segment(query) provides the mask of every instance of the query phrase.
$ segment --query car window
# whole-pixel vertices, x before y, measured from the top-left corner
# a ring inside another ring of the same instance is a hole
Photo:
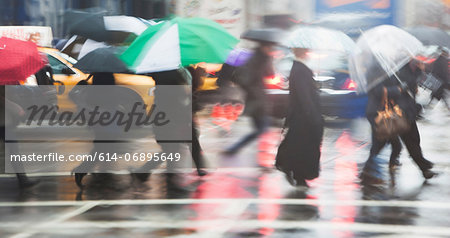
[[[71,63],[73,65],[77,63],[77,60],[73,58],[68,55],[61,52],[58,52],[58,55],[62,57],[64,59]]]
[[[69,68],[69,67],[59,60],[52,56],[47,54],[48,59],[49,63],[50,64],[54,74],[64,74],[63,71],[64,69],[69,71],[66,72],[74,71]]]

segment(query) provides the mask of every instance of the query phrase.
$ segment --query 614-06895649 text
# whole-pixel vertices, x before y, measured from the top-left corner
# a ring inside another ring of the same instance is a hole
[[[164,153],[152,152],[147,153],[143,152],[129,153],[104,153],[96,152],[92,154],[69,154],[71,155],[56,153],[38,154],[34,153],[25,155],[26,154],[12,154],[9,156],[11,162],[82,162],[86,161],[95,162],[114,162],[118,161],[135,162],[148,162],[152,161],[155,162],[177,162],[181,160],[181,153]]]

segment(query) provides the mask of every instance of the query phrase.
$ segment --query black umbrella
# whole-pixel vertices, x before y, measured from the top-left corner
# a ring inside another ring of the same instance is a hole
[[[89,53],[80,59],[74,66],[75,67],[86,73],[128,73],[130,72],[126,65],[116,56],[117,49],[113,47],[107,48],[100,48],[93,51]]]
[[[130,36],[131,32],[117,31],[111,31],[107,29],[105,25],[104,16],[106,16],[106,11],[98,11],[90,10],[92,11],[69,10],[64,14],[65,25],[70,35],[77,35],[81,36],[100,42],[118,43],[122,43],[126,41]]]
[[[435,45],[450,48],[450,35],[444,31],[438,28],[423,26],[419,27],[411,28],[407,29],[407,31],[418,39],[425,45]]]
[[[276,43],[280,43],[283,38],[284,34],[282,30],[275,28],[267,28],[263,29],[251,29],[245,32],[241,35],[241,38],[244,39],[255,41],[263,42]]]
[[[85,56],[88,53],[96,49],[110,47],[110,45],[109,45],[104,42],[100,42],[94,41],[85,37],[74,35],[68,40],[61,50],[61,52],[66,54],[72,57],[73,58],[78,60]]]
[[[78,59],[78,57],[84,43],[86,42],[87,38],[79,36],[73,36],[66,42],[60,51],[70,56],[75,59]]]

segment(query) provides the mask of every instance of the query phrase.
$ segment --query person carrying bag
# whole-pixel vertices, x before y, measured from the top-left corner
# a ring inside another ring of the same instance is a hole
[[[417,91],[417,79],[421,74],[419,62],[412,60],[395,73],[394,75],[388,78],[368,92],[369,99],[366,110],[366,116],[371,125],[372,133],[372,144],[369,157],[360,176],[363,182],[367,179],[370,181],[374,180],[379,181],[379,178],[375,176],[373,172],[379,168],[374,159],[384,147],[386,143],[390,143],[400,138],[403,142],[412,158],[422,172],[424,178],[428,179],[438,175],[432,171],[433,163],[424,158],[420,145],[420,136],[416,122],[418,111],[416,106],[415,95]]]

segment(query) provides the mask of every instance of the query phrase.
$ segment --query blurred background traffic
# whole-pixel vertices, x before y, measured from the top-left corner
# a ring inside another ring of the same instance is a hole
[[[181,17],[203,17],[219,23],[232,35],[237,38],[248,29],[261,28],[279,28],[285,30],[286,34],[279,34],[279,42],[285,41],[289,32],[301,25],[308,36],[307,40],[317,45],[307,47],[313,49],[309,54],[307,65],[314,71],[316,80],[321,90],[323,112],[326,116],[335,117],[352,118],[364,116],[366,98],[355,93],[357,86],[356,82],[348,76],[348,56],[355,47],[354,43],[363,32],[376,26],[385,24],[397,26],[411,32],[416,31],[423,35],[430,31],[441,33],[450,31],[450,2],[445,0],[435,0],[423,1],[415,0],[343,1],[321,0],[293,1],[262,1],[219,0],[215,1],[185,0],[158,1],[154,0],[102,0],[94,1],[72,0],[63,1],[49,0],[3,0],[1,6],[0,35],[9,37],[34,40],[41,46],[39,50],[47,55],[56,82],[71,85],[87,78],[87,74],[72,65],[94,48],[101,47],[100,43],[88,44],[93,41],[104,42],[102,38],[90,37],[87,43],[85,37],[72,37],[88,32],[87,25],[83,20],[87,15],[74,13],[78,9],[110,16],[126,15],[135,17],[134,25],[130,21],[128,31],[138,35],[148,26],[175,15]],[[293,58],[288,49],[281,47],[274,55],[275,74],[267,78],[266,82],[271,104],[271,115],[280,118],[286,116],[288,77]],[[216,82],[222,64],[202,64],[209,76],[203,78],[200,87],[202,91],[200,101],[208,104],[220,102],[224,98],[217,98],[217,90],[221,85]],[[116,74],[121,84],[153,84],[152,80],[145,77]],[[120,38],[105,43],[128,45],[132,42],[132,38]],[[230,101],[242,99],[242,93],[227,90]],[[254,42],[243,40],[236,47],[252,47]],[[107,26],[121,20],[117,16],[115,21],[111,18]],[[448,37],[443,36],[444,45],[448,46]],[[83,27],[77,30],[74,21]],[[330,41],[343,42],[344,46]],[[322,31],[320,27],[325,27],[328,32]],[[21,25],[34,27],[20,28]],[[48,28],[40,28],[36,26],[45,26]]]
[[[179,73],[178,68],[189,67],[193,96],[193,123],[192,138],[200,142],[203,148],[201,160],[194,161],[196,169],[189,168],[176,176],[168,174],[165,168],[144,171],[121,170],[114,174],[81,172],[57,169],[48,172],[45,167],[28,174],[17,174],[20,190],[12,173],[0,175],[0,213],[10,215],[0,217],[0,236],[39,237],[87,236],[108,237],[150,236],[217,237],[360,237],[365,236],[446,237],[449,233],[449,186],[448,81],[442,80],[440,72],[448,76],[448,50],[450,46],[450,0],[116,0],[0,0],[0,60],[1,78],[10,80],[1,84],[44,85],[58,85],[45,94],[55,100],[61,111],[76,111],[75,102],[67,95],[75,85],[107,84],[125,85],[133,89],[139,100],[150,104],[154,98],[154,91],[159,85],[180,83],[165,80]],[[441,175],[429,182],[423,180],[405,151],[400,156],[401,166],[387,173],[388,156],[385,150],[376,158],[379,168],[376,172],[380,180],[390,182],[366,186],[357,178],[371,149],[370,127],[365,119],[369,81],[365,69],[374,69],[383,76],[388,76],[411,60],[418,60],[426,65],[425,71],[436,78],[423,76],[419,81],[417,100],[419,107],[425,107],[417,123],[422,137],[422,149]],[[283,120],[289,112],[289,77],[295,58],[290,48],[308,49],[302,62],[311,69],[321,103],[321,112],[326,119],[320,159],[321,176],[310,181],[306,191],[291,187],[274,165],[277,149],[284,135]],[[260,41],[276,43],[271,52],[274,71],[264,78],[264,91],[268,99],[266,105],[272,121],[254,144],[250,144],[239,153],[226,153],[225,148],[252,130],[252,120],[244,114],[246,93],[242,84],[226,74],[227,67],[235,69],[244,64],[256,53],[249,48],[257,48]],[[61,137],[61,141],[48,140],[44,143],[20,143],[20,149],[40,150],[62,153],[90,153],[93,142],[84,144]],[[81,131],[70,127],[31,128],[29,138],[33,141]],[[139,140],[133,141],[139,151],[163,151],[153,138],[144,145]],[[25,64],[10,60],[11,55],[23,57]],[[383,62],[386,58],[393,67],[380,67]],[[371,62],[357,59],[372,59],[375,54],[378,61]],[[168,77],[157,73],[173,70]],[[43,213],[56,219],[42,220]],[[176,177],[176,186],[170,181]],[[201,77],[194,80],[197,72]]]

